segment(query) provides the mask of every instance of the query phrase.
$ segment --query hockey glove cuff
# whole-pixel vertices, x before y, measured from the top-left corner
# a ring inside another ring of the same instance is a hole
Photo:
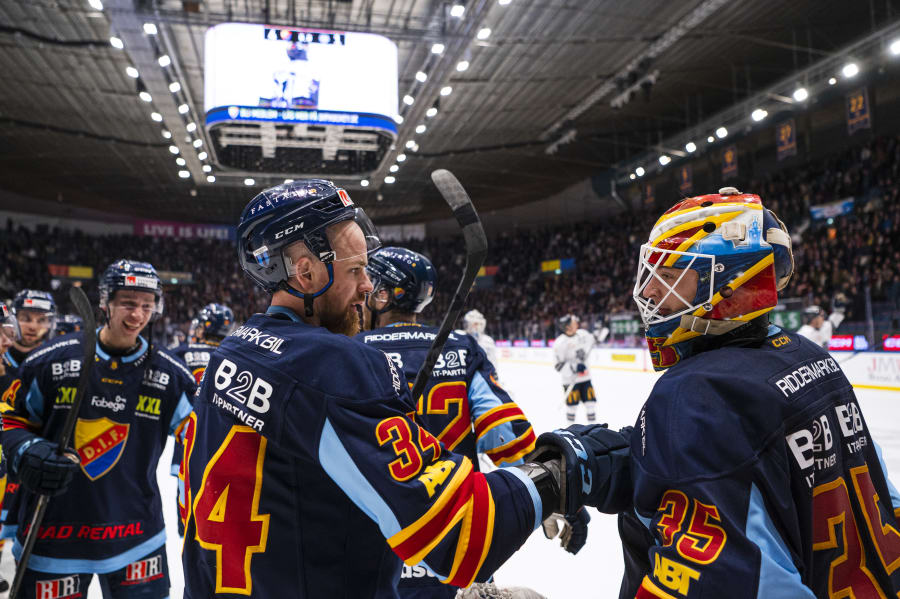
[[[76,454],[68,452],[61,455],[57,453],[58,445],[50,441],[42,439],[29,443],[15,460],[13,464],[20,482],[30,491],[35,493],[53,496],[65,492],[79,466],[79,460]]]

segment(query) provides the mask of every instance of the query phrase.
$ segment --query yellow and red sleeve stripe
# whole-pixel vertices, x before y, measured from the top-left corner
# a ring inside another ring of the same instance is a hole
[[[453,565],[446,582],[458,586],[468,586],[475,578],[489,551],[493,532],[495,507],[488,483],[483,474],[474,471],[470,461],[465,459],[445,489],[425,515],[387,540],[396,554],[407,564],[414,565],[422,561],[427,555],[457,524],[461,522]]]
[[[527,420],[521,409],[514,403],[505,403],[482,414],[474,423],[476,436],[479,439],[490,430],[506,422],[517,420]]]
[[[536,437],[533,431],[533,428],[529,426],[528,430],[520,436],[508,443],[498,447],[486,451],[486,453],[496,465],[514,462],[533,451],[536,441]]]
[[[672,595],[664,591],[657,586],[653,582],[649,577],[645,576],[635,596],[635,599],[676,599]]]
[[[900,508],[896,508],[894,511],[895,518],[900,522]]]
[[[3,430],[20,429],[32,430],[36,429],[37,425],[22,417],[12,415],[8,413],[4,413],[2,417],[3,426]]]

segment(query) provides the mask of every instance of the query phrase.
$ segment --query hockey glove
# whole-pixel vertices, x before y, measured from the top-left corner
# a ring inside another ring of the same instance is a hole
[[[608,429],[605,424],[575,425],[538,436],[535,452],[526,457],[526,462],[545,462],[556,459],[560,460],[560,500],[557,512],[574,517],[582,506],[587,505],[606,513],[618,513],[631,504],[632,489],[630,467],[629,431],[617,432]]]
[[[574,555],[579,552],[586,542],[590,517],[585,509],[581,509],[573,518],[565,518],[557,514],[552,515],[542,523],[543,531],[546,538],[552,539],[559,535],[561,547]],[[562,530],[560,535],[560,525]]]
[[[557,362],[554,366],[554,367],[557,371],[561,371],[565,365],[565,362],[560,361],[562,362]]]
[[[79,460],[76,454],[68,452],[61,455],[57,453],[58,444],[40,438],[25,447],[24,451],[13,460],[13,465],[20,482],[31,492],[53,496],[61,494],[66,490],[79,466]]]
[[[576,373],[578,374],[582,374],[586,372],[587,368],[585,364],[583,363],[578,363],[576,367]]]

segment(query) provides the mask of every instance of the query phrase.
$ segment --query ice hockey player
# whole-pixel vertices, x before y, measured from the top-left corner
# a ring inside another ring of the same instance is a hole
[[[15,370],[7,360],[6,353],[20,338],[19,328],[17,320],[5,303],[0,302],[0,393],[3,389],[2,381],[15,376]],[[4,499],[8,484],[6,459],[0,454],[0,509],[2,509],[2,520],[6,521],[6,511],[8,507]],[[9,583],[0,575],[0,593],[5,592],[9,589]],[[11,408],[4,401],[0,406],[0,413]],[[2,550],[7,538],[0,538],[0,552]]]
[[[83,321],[80,316],[72,314],[66,314],[57,319],[55,331],[55,336],[59,336],[81,331],[83,327]]]
[[[211,358],[185,434],[187,521],[183,557],[187,598],[230,597],[302,598],[349,597],[356,599],[395,597],[403,559],[409,566],[420,564],[457,587],[487,579],[552,511],[574,515],[585,503],[615,513],[629,496],[620,479],[629,459],[624,436],[599,426],[544,434],[537,441],[545,459],[487,473],[477,472],[468,458],[450,451],[414,420],[416,408],[403,373],[386,354],[349,337],[359,332],[358,311],[373,288],[365,270],[369,254],[380,246],[374,227],[345,191],[324,180],[299,180],[263,191],[245,207],[238,228],[238,255],[242,269],[257,284],[273,294],[267,313],[254,315],[225,339]]]
[[[596,397],[587,363],[589,354],[596,343],[595,336],[580,327],[580,319],[571,313],[558,319],[558,326],[563,332],[554,340],[553,350],[556,362],[555,367],[560,374],[565,395],[566,417],[569,422],[575,422],[578,404],[583,402],[588,422],[594,422],[596,418]]]
[[[113,597],[162,598],[168,596],[169,582],[161,501],[155,473],[167,436],[190,412],[189,398],[197,386],[183,363],[163,349],[151,348],[140,332],[163,313],[162,286],[155,269],[147,263],[119,260],[108,266],[99,279],[99,305],[105,321],[97,336],[96,362],[83,365],[83,331],[63,336],[30,354],[20,368],[12,397],[14,409],[3,414],[2,445],[12,473],[22,484],[14,555],[19,556],[37,494],[53,495],[28,564],[22,588],[25,597],[46,597],[63,588],[66,596],[84,595],[93,574],[98,574],[104,593]],[[56,440],[71,407],[79,377],[83,368],[90,368],[90,376],[75,428],[73,445],[65,455],[58,456]]]
[[[478,343],[484,351],[488,359],[491,364],[496,364],[498,359],[496,345],[494,339],[485,333],[486,323],[486,319],[480,311],[474,309],[467,312],[463,318],[463,327],[464,331],[473,337]]]
[[[803,314],[804,320],[804,324],[797,330],[797,334],[801,335],[823,348],[828,348],[834,331],[844,320],[844,314],[842,310],[835,310],[826,318],[824,310],[818,306],[814,305],[806,308]]]
[[[620,597],[648,599],[679,597],[777,598],[896,597],[900,591],[900,496],[888,481],[886,469],[847,378],[830,355],[809,340],[769,324],[768,317],[793,271],[790,236],[777,218],[763,207],[760,197],[724,187],[719,193],[682,200],[662,215],[641,248],[634,297],[643,320],[654,368],[664,370],[639,414],[631,440],[634,511],[623,515],[627,566]]]
[[[222,341],[234,328],[234,312],[227,306],[216,303],[209,303],[200,310],[192,322],[191,331],[191,342],[181,344],[171,351],[185,363],[198,384],[202,378],[211,355]],[[184,486],[181,468],[183,453],[183,430],[179,428],[176,432],[171,469],[171,474],[179,478],[176,501],[178,517],[178,534],[183,537],[186,510],[183,504]]]

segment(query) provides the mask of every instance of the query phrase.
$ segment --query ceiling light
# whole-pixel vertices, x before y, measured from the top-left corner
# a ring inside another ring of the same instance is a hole
[[[431,118],[437,115],[438,111],[439,110],[435,107],[430,107],[426,112],[426,117]]]
[[[688,142],[685,146],[685,150],[689,153],[693,153],[697,148],[696,144],[693,142]]]
[[[207,152],[203,151],[203,152],[198,153],[198,159],[202,161],[202,160],[206,160],[208,157],[208,156]]]
[[[146,91],[143,91],[139,92],[139,98],[143,101],[148,103],[152,101],[152,96]]]
[[[129,77],[133,78],[137,78],[139,77],[139,73],[137,69],[132,66],[128,66],[127,68],[126,66],[126,73]]]
[[[636,177],[635,173],[630,173],[629,178],[631,180],[635,180],[636,178]]]
[[[756,108],[751,114],[752,121],[758,122],[764,119],[768,116],[768,112],[765,110],[760,108]]]
[[[450,86],[444,86],[440,91],[440,95],[443,96],[449,96],[452,92],[452,87]]]
[[[396,180],[397,179],[393,176],[389,176],[391,175],[384,177],[384,182],[388,184],[393,184]]]
[[[441,54],[443,53],[445,48],[444,44],[440,43],[434,43],[431,48],[431,52],[434,54]]]
[[[294,182],[294,179],[291,179],[289,178],[284,180],[284,184],[289,184]]]
[[[193,122],[188,122],[186,126],[186,130],[189,132],[194,132],[197,128],[196,124]]]
[[[418,125],[415,130],[417,134],[421,134],[425,132],[427,127],[423,124]]]
[[[244,180],[244,184],[247,186],[251,186],[255,185],[255,180],[252,178],[245,178]]]
[[[671,162],[671,158],[667,155],[661,155],[658,160],[661,166],[665,166],[667,165]]]
[[[716,129],[715,134],[719,139],[724,139],[728,134],[728,130],[723,126]]]
[[[402,153],[397,156],[396,160],[400,163],[404,162],[407,158],[406,154],[405,154]]]
[[[405,147],[408,149],[410,149],[414,147],[415,145],[415,141],[411,140],[410,140],[406,142]]]
[[[186,114],[189,110],[189,106],[186,104],[180,104],[177,109],[180,114]]]
[[[363,187],[365,187],[369,186],[369,182],[368,179],[364,179],[360,181],[360,185]]]
[[[202,139],[198,139],[200,138],[193,140],[193,145],[195,148],[199,148],[202,144]]]
[[[203,172],[204,172],[208,173],[212,171],[212,167],[210,165],[206,164],[205,163],[202,167]]]
[[[498,4],[502,6],[504,6],[510,4],[511,0],[498,0]]]
[[[110,43],[114,48],[119,49],[124,49],[124,44],[123,42],[120,38],[113,36],[109,38]]]
[[[414,152],[418,151],[419,147],[418,143],[414,142],[412,148],[410,149]]]
[[[399,166],[395,164],[388,168],[391,173],[395,173],[399,170]]]
[[[190,177],[190,172],[186,170],[179,170],[177,175],[181,178],[185,178],[185,179]]]
[[[477,39],[482,40],[484,40],[488,38],[491,34],[492,30],[488,27],[484,27],[478,31],[477,36],[476,34]]]
[[[707,142],[709,143],[713,143],[715,140],[715,138],[711,135],[707,138]]]
[[[426,73],[422,71],[418,71],[415,76],[416,80],[423,83],[426,82],[427,78],[427,74]]]
[[[148,35],[155,35],[158,33],[157,26],[153,23],[143,23],[143,29],[144,33]]]
[[[845,78],[851,78],[857,75],[859,71],[859,66],[855,63],[851,62],[844,65],[842,69],[842,73]]]
[[[178,147],[174,145],[170,145],[168,148],[170,152],[174,155],[175,155],[179,154],[179,150],[180,151]]]
[[[153,121],[158,122],[162,122],[163,118],[161,114],[157,112],[152,112],[150,116]]]
[[[635,169],[635,173],[638,177],[642,177],[645,173],[645,172],[644,168],[639,166]]]
[[[176,81],[169,84],[169,91],[174,94],[181,90],[181,86],[179,82]]]
[[[404,118],[398,114],[393,117],[396,124],[401,124],[404,122]]]
[[[462,72],[466,71],[469,67],[469,61],[465,60],[463,60],[457,63],[456,69],[458,72]]]
[[[451,8],[450,12],[450,16],[456,18],[460,18],[464,15],[465,11],[465,7],[461,4],[454,4]]]
[[[413,105],[415,98],[408,94],[403,97],[403,100],[404,104],[409,105]]]
[[[798,87],[793,93],[793,97],[795,101],[800,102],[805,101],[808,97],[808,90],[803,87]]]
[[[186,165],[186,161],[184,158],[180,157],[179,157],[177,158],[176,159],[176,164],[179,166],[184,166]]]
[[[93,8],[98,11],[102,11],[103,9],[103,5],[101,1],[102,0],[88,0],[89,5]]]
[[[213,175],[208,175],[206,179],[208,183],[213,183],[216,181],[216,177]]]
[[[170,65],[171,64],[171,60],[169,56],[167,55],[163,55],[158,58],[158,63],[160,67],[166,67]]]
[[[163,130],[162,132],[162,136],[166,139],[171,139],[172,135],[168,130]]]
[[[837,83],[837,79],[834,77],[830,77],[828,80],[828,84],[830,85],[834,85]]]
[[[890,44],[889,49],[890,53],[895,56],[900,55],[900,37]]]

